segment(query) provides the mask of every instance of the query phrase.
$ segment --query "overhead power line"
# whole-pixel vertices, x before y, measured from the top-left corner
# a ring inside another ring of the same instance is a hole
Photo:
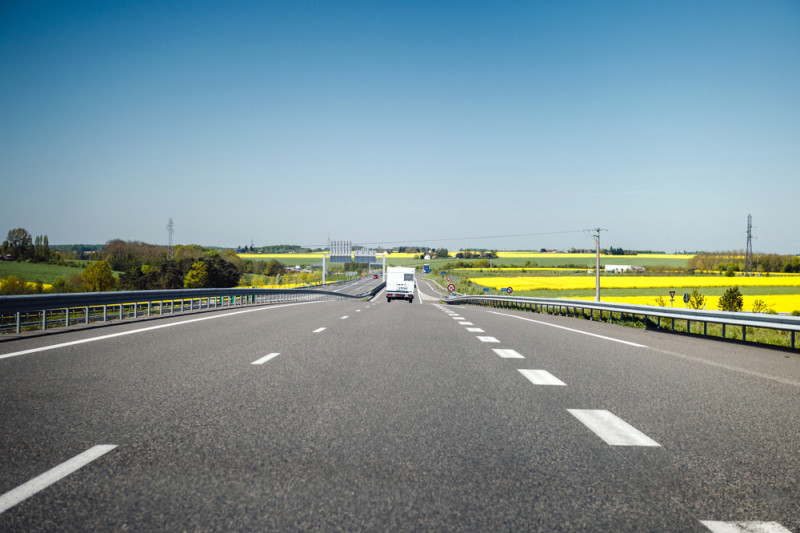
[[[584,233],[588,231],[594,231],[594,229],[583,229],[579,230],[573,230],[550,232],[544,232],[517,234],[503,235],[474,236],[470,237],[456,237],[432,239],[407,239],[395,241],[356,242],[353,242],[354,245],[379,245],[402,244],[406,244],[410,245],[415,244],[451,241],[478,240],[525,237],[565,234]],[[322,247],[326,245],[308,245],[308,247]]]

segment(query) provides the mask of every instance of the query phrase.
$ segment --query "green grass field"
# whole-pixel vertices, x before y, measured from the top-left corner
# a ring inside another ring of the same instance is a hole
[[[82,265],[78,267],[62,266],[39,263],[31,263],[7,261],[0,261],[0,278],[5,278],[12,275],[22,278],[29,282],[41,281],[46,284],[52,284],[58,276],[67,279],[74,274],[80,274],[85,266],[90,263],[89,261],[75,262]]]

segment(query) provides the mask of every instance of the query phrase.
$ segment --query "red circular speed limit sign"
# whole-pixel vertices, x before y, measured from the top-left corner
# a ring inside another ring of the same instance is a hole
[[[513,289],[512,287],[508,287],[507,289],[507,293],[509,294],[513,293]]]
[[[450,292],[454,292],[455,290],[455,285],[451,283],[447,286],[447,290]]]

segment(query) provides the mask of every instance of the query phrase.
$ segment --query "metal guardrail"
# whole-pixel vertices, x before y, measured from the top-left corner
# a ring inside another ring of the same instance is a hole
[[[14,332],[19,333],[23,330],[41,329],[99,322],[172,314],[178,312],[202,310],[225,309],[236,306],[308,301],[360,299],[373,296],[384,286],[380,285],[374,289],[357,295],[350,295],[316,288],[272,289],[233,288],[227,289],[187,289],[90,293],[44,294],[13,296],[0,296],[0,333]]]
[[[747,342],[747,328],[757,328],[777,330],[790,332],[790,347],[797,348],[796,335],[800,330],[800,317],[742,312],[732,312],[656,307],[652,306],[576,300],[529,297],[457,295],[443,298],[443,302],[449,304],[461,303],[520,309],[546,313],[556,313],[571,316],[577,315],[580,309],[580,317],[592,320],[594,311],[600,312],[600,317],[606,311],[612,319],[614,313],[632,316],[654,317],[657,327],[661,329],[661,319],[671,320],[672,331],[676,320],[687,321],[687,331],[691,331],[691,322],[703,323],[703,335],[707,335],[707,327],[709,323],[722,325],[722,337],[726,338],[726,326],[742,327],[742,340]],[[589,316],[585,314],[586,309],[590,311]]]

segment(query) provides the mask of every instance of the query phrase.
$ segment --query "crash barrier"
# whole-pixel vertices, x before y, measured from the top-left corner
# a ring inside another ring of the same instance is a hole
[[[619,320],[643,323],[647,327],[705,335],[711,338],[734,339],[748,342],[748,329],[752,338],[754,329],[771,330],[785,332],[789,348],[797,349],[796,337],[800,329],[800,317],[759,313],[717,311],[660,307],[592,301],[526,297],[465,295],[456,295],[441,299],[445,304],[470,304],[569,316],[591,320],[614,321],[614,313],[618,315]],[[721,335],[714,335],[709,332],[709,324],[721,324]],[[676,330],[676,320],[680,327]]]
[[[247,305],[259,305],[307,301],[351,300],[372,297],[383,288],[382,284],[368,292],[352,295],[315,288],[277,289],[234,288],[226,289],[186,289],[89,293],[45,294],[10,296],[0,296],[0,333],[19,333],[32,330],[44,330],[81,324],[165,315],[203,310],[218,310]]]

